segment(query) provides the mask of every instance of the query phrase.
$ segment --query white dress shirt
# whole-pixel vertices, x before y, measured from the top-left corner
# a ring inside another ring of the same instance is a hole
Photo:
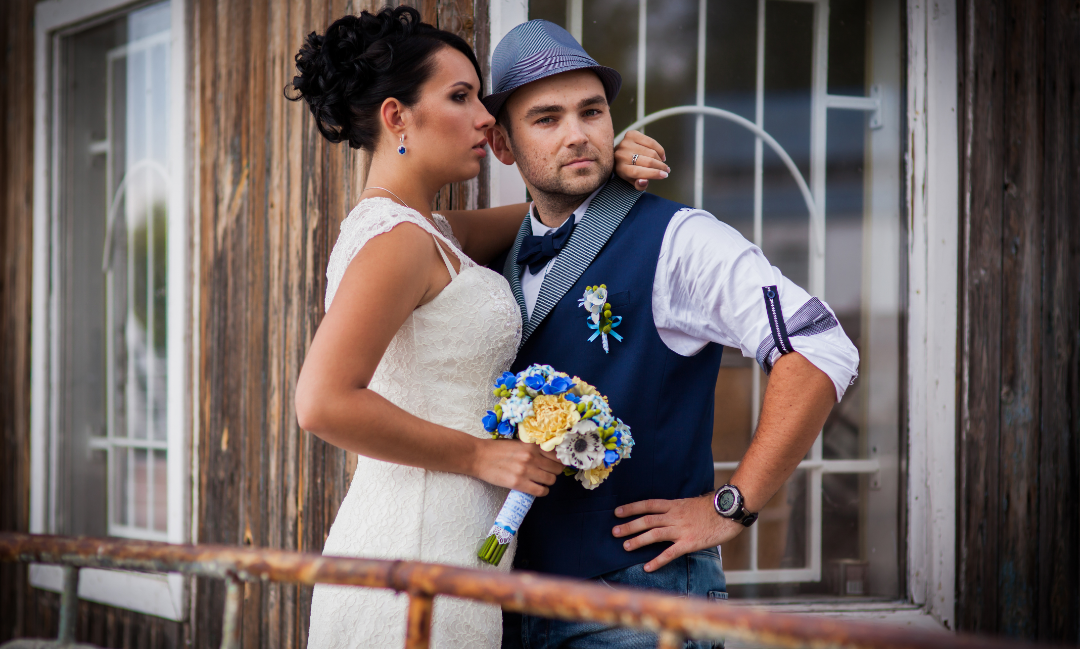
[[[652,294],[652,313],[659,336],[668,348],[683,356],[693,356],[711,342],[740,349],[745,357],[756,358],[763,341],[772,339],[762,288],[774,285],[778,287],[785,322],[790,322],[794,313],[813,299],[806,291],[789,280],[765,258],[761,251],[734,229],[704,210],[683,208],[674,215],[666,228],[655,273]],[[790,335],[791,346],[831,378],[839,401],[857,375],[860,354],[837,321],[835,327],[810,335]],[[534,276],[526,266],[522,267],[521,286],[530,318],[543,281],[554,262],[553,258]],[[543,225],[530,205],[532,235],[541,236],[555,229]],[[597,190],[574,211],[575,224],[581,220]],[[762,365],[769,371],[781,353],[774,348]],[[830,308],[822,302],[822,306],[835,318]]]

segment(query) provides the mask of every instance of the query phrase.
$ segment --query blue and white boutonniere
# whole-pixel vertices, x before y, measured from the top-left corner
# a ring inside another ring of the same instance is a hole
[[[617,333],[613,331],[622,321],[622,316],[612,316],[611,304],[607,302],[608,292],[606,285],[602,284],[598,286],[591,286],[586,289],[583,297],[579,299],[579,304],[589,312],[588,321],[588,327],[595,332],[587,341],[591,342],[600,336],[605,353],[609,353],[608,335],[621,342],[623,338]]]

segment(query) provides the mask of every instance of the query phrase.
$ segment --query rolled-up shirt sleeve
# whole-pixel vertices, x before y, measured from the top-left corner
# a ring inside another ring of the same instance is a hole
[[[661,339],[670,349],[684,356],[696,354],[710,342],[740,349],[744,356],[755,359],[768,374],[781,353],[776,346],[764,289],[775,286],[787,331],[788,344],[831,378],[838,402],[858,374],[859,354],[829,306],[789,280],[765,258],[761,251],[734,229],[703,210],[684,209],[674,216],[666,229],[654,280],[652,301],[654,322]]]

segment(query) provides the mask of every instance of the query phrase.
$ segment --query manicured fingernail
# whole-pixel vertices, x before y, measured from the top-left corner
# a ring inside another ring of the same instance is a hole
[[[666,163],[666,156],[665,154],[662,158],[662,161]]]
[[[617,527],[613,528],[613,533],[615,536],[619,536],[621,532],[621,531],[620,527],[616,526]]]
[[[622,507],[618,507],[617,509],[616,507],[615,514],[618,515],[622,516],[623,511]]]
[[[661,173],[661,177],[662,179],[666,179],[669,175],[669,173],[667,172],[659,172]]]
[[[623,546],[625,550],[629,550],[629,542],[624,542]]]

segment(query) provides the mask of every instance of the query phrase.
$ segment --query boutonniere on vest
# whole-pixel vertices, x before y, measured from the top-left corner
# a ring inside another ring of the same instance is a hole
[[[601,285],[587,287],[583,297],[579,299],[579,305],[586,309],[589,313],[587,325],[594,332],[588,340],[590,343],[600,337],[605,353],[609,353],[608,335],[620,342],[624,339],[613,330],[620,325],[622,320],[622,316],[612,316],[611,304],[607,302],[608,292],[606,284]]]
[[[496,439],[518,439],[526,443],[539,444],[543,450],[553,450],[564,465],[564,475],[575,477],[587,489],[594,489],[605,480],[619,462],[629,457],[634,443],[628,426],[612,414],[606,398],[591,385],[578,378],[556,371],[551,366],[534,364],[517,374],[505,372],[496,380],[494,393],[500,400],[483,418],[483,427]],[[534,496],[513,490],[509,494],[478,554],[481,561],[497,566],[534,500]]]

